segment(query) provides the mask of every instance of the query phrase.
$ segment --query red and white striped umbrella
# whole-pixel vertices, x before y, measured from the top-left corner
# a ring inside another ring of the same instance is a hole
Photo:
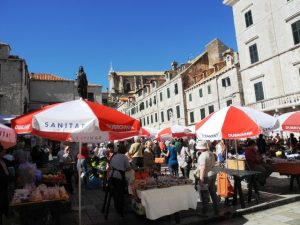
[[[18,134],[31,133],[45,138],[62,141],[85,142],[102,142],[110,139],[110,134],[115,135],[120,132],[125,135],[127,131],[131,132],[140,131],[140,122],[137,120],[109,107],[82,99],[71,101],[51,105],[39,110],[23,115],[12,120],[12,125]]]
[[[267,114],[247,107],[234,106],[230,106],[211,114],[196,124],[196,134],[198,139],[205,140],[235,139],[239,139],[253,137],[259,135],[260,133],[267,132],[277,129],[279,126],[278,120],[274,117]]]
[[[141,130],[141,136],[147,137],[148,138],[152,138],[156,137],[157,133],[158,135],[158,130],[154,128],[148,127],[142,127]]]
[[[4,148],[5,149],[12,147],[15,145],[16,145],[16,132],[11,128],[7,126],[0,123],[0,142],[1,144]]]
[[[114,140],[123,141],[128,140],[136,136],[144,137],[148,138],[152,138],[156,137],[156,136],[158,132],[155,128],[143,127],[138,131],[120,132],[110,132],[109,134],[109,138],[110,140]]]
[[[44,108],[24,115],[16,118],[11,121],[13,127],[17,133],[31,133],[45,138],[62,141],[83,142],[102,142],[110,139],[110,134],[115,135],[121,132],[124,136],[128,132],[140,131],[140,122],[114,109],[96,103],[81,99],[77,100],[51,105]],[[79,191],[79,224],[81,224],[81,180],[80,178],[78,183]],[[78,171],[79,178],[81,174],[81,168]]]
[[[162,140],[168,140],[174,138],[180,138],[184,137],[193,136],[194,135],[192,131],[187,127],[179,125],[174,125],[170,127],[168,127],[163,129],[158,132],[157,137]]]
[[[283,114],[278,117],[277,117],[280,123],[280,127],[283,131],[296,132],[300,132],[300,111],[293,111],[295,112],[290,112]]]

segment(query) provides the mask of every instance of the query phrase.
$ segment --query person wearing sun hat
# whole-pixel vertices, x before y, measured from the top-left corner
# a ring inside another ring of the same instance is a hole
[[[218,199],[216,192],[216,188],[215,184],[216,180],[216,173],[215,173],[211,171],[213,167],[214,167],[216,162],[215,159],[213,152],[209,151],[209,146],[207,142],[205,141],[198,141],[196,145],[196,149],[201,152],[200,156],[198,158],[199,181],[199,194],[202,201],[202,212],[203,214],[207,213],[208,210],[209,196],[211,197],[213,204],[214,213],[217,215],[219,214]]]

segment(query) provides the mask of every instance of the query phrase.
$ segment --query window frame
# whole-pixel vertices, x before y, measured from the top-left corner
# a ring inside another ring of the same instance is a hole
[[[249,45],[249,53],[250,59],[250,63],[253,64],[257,62],[259,62],[259,57],[257,45],[255,42],[254,45],[253,43],[250,47]]]
[[[189,102],[193,101],[192,100],[192,93],[189,93]]]
[[[161,111],[161,123],[164,123],[164,111]]]
[[[291,24],[292,33],[293,37],[294,45],[296,45],[300,43],[300,20],[297,21]],[[293,27],[294,26],[296,27]]]
[[[194,123],[195,122],[194,113],[192,110],[189,114],[190,119],[190,123]]]
[[[214,105],[210,105],[209,107],[208,105],[208,109],[209,115],[214,112]],[[212,109],[212,110],[211,111],[211,109]]]
[[[252,12],[251,10],[248,10],[244,15],[246,28],[251,27],[249,26],[253,25],[253,21]]]
[[[206,116],[205,108],[201,108],[200,111],[200,116],[201,120],[205,118]],[[203,116],[202,114],[203,112]]]
[[[232,99],[230,99],[226,101],[226,105],[229,106],[233,104],[233,103]],[[230,103],[230,104],[229,105],[229,103]]]
[[[211,94],[211,85],[208,85],[207,88],[208,94]]]
[[[167,98],[170,98],[170,88],[167,88]]]
[[[174,92],[176,96],[178,93],[178,84],[176,82],[174,85]]]
[[[254,83],[254,88],[255,98],[256,102],[261,101],[265,99],[264,93],[263,82],[261,81]],[[261,88],[261,96],[259,96],[259,93],[255,90],[258,90],[259,85]]]
[[[168,109],[167,110],[167,121],[171,121],[171,119],[174,118],[173,111],[173,110],[174,109],[170,108]],[[170,115],[170,111],[172,113],[172,117]]]
[[[181,114],[180,116],[180,105],[177,105],[176,108],[176,117],[179,118],[180,118]]]
[[[201,97],[202,99],[203,95],[203,91],[201,87],[199,90],[199,97]]]
[[[222,87],[227,87],[231,86],[231,84],[230,77],[226,77],[222,79]]]

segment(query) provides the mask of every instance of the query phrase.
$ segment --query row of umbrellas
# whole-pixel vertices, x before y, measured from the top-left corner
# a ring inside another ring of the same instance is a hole
[[[300,111],[285,113],[278,117],[274,117],[262,112],[247,107],[231,106],[222,109],[217,112],[211,114],[196,124],[194,128],[176,125],[163,129],[159,131],[150,127],[141,128],[139,121],[122,113],[108,107],[81,99],[73,101],[50,105],[38,110],[23,115],[12,120],[12,129],[0,123],[0,142],[6,148],[12,147],[16,142],[16,134],[26,134],[31,133],[45,138],[62,141],[83,142],[101,142],[109,140],[124,140],[136,136],[141,136],[161,139],[166,140],[175,137],[192,137],[196,134],[197,138],[204,140],[235,139],[239,139],[257,136],[259,133],[264,133],[278,129],[285,131],[296,132],[300,132]]]
[[[285,131],[296,132],[300,132],[300,111],[285,113],[278,117],[274,117],[262,112],[247,107],[231,106],[222,109],[217,112],[211,114],[196,124],[194,128],[176,125],[163,129],[159,131],[150,127],[141,128],[139,121],[122,113],[108,107],[81,99],[77,100],[50,105],[38,110],[23,115],[12,120],[12,129],[0,123],[0,142],[6,148],[12,147],[16,142],[16,134],[26,134],[31,133],[46,138],[61,141],[84,142],[101,142],[111,140],[124,140],[136,136],[141,136],[161,139],[166,140],[175,137],[192,137],[196,134],[197,138],[204,140],[235,139],[239,139],[257,136],[259,133],[264,133],[278,129]]]

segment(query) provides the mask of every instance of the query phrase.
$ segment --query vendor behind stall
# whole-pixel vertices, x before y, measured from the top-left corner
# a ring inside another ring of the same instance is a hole
[[[110,162],[109,186],[111,192],[114,200],[115,209],[120,216],[123,217],[124,211],[124,194],[126,186],[125,172],[130,170],[131,168],[128,159],[125,155],[126,151],[126,147],[123,145],[119,145],[118,152],[111,157]]]
[[[66,146],[64,150],[64,154],[62,157],[62,162],[60,162],[63,171],[65,175],[67,184],[66,189],[71,193],[73,193],[72,176],[73,178],[74,168],[74,163],[75,165],[74,159],[71,153],[71,148],[70,146]]]
[[[36,180],[36,171],[37,173],[36,165],[35,165],[31,163],[27,160],[28,158],[26,151],[21,151],[21,148],[17,155],[16,159],[18,164],[16,170],[16,186],[20,188],[24,187],[27,184],[34,184]]]

